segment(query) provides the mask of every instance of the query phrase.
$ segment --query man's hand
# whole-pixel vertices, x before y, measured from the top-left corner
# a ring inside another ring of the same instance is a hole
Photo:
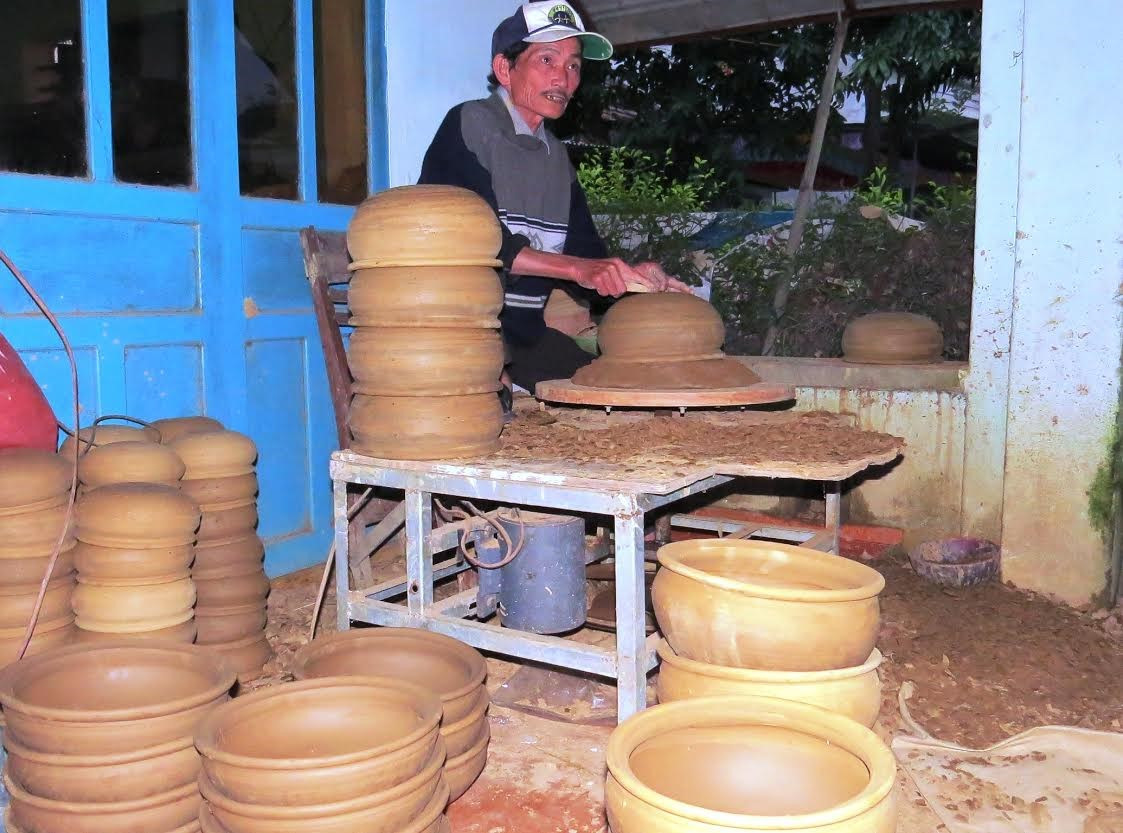
[[[529,274],[572,281],[583,287],[594,290],[602,295],[616,297],[626,293],[628,284],[638,284],[657,292],[669,291],[691,293],[690,287],[666,273],[658,264],[649,261],[632,266],[619,258],[585,258],[569,255],[543,252],[527,247],[520,251],[512,263],[511,272],[516,275]]]
[[[657,292],[669,292],[692,293],[691,288],[676,278],[667,274],[658,263],[650,262],[645,262],[634,265],[634,270],[640,278],[634,281],[643,284]]]

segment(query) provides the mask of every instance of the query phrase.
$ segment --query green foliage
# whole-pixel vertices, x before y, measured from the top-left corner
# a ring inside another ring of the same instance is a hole
[[[888,173],[884,167],[879,166],[871,173],[855,192],[854,198],[861,204],[873,206],[881,209],[886,212],[899,214],[903,212],[905,208],[903,189],[888,186]]]
[[[1105,537],[1109,535],[1113,527],[1116,508],[1115,497],[1119,489],[1123,488],[1123,445],[1113,424],[1106,443],[1107,447],[1104,460],[1100,464],[1086,493],[1088,500],[1088,514],[1091,525]]]

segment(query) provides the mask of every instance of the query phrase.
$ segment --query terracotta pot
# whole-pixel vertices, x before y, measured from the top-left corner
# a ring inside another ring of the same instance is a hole
[[[239,681],[246,681],[260,674],[264,666],[274,655],[264,632],[249,635],[245,638],[225,643],[212,643],[203,647],[222,655],[228,664],[236,670]]]
[[[77,631],[72,615],[50,621],[40,617],[25,656],[40,654],[72,642]],[[25,636],[26,624],[22,627],[2,629],[0,639],[0,668],[16,661]]]
[[[611,733],[607,750],[608,776],[605,793],[607,816],[613,833],[727,833],[753,831],[813,831],[817,833],[889,833],[896,829],[895,763],[891,752],[874,733],[849,718],[809,705],[770,698],[746,697],[701,698],[656,706],[634,715]]]
[[[183,435],[197,433],[204,433],[224,430],[222,423],[215,419],[203,416],[186,416],[181,417],[161,419],[150,423],[151,427],[159,432],[159,441],[164,444],[170,444]]]
[[[237,565],[250,564],[260,565],[264,557],[264,544],[255,532],[224,542],[210,542],[196,543],[194,567],[195,571],[205,571],[223,567],[233,567]]]
[[[119,483],[105,486],[84,494],[76,508],[76,531],[79,541],[105,547],[138,548],[175,547],[193,543],[200,520],[199,506],[173,486],[141,483]]]
[[[881,364],[940,362],[943,350],[943,334],[938,324],[927,316],[902,312],[875,312],[856,318],[847,325],[842,336],[843,357],[846,361]]]
[[[349,364],[355,380],[353,390],[359,393],[388,396],[442,396],[497,392],[504,361],[503,345],[498,330],[470,328],[400,327],[359,327],[351,336],[348,349]]]
[[[82,577],[96,581],[112,579],[152,579],[180,574],[189,569],[195,556],[194,547],[189,544],[167,547],[145,548],[106,547],[80,542],[73,550],[74,563]]]
[[[7,754],[7,773],[31,794],[47,799],[76,802],[120,802],[141,799],[196,782],[200,768],[200,757],[189,736],[154,748],[147,748],[114,755],[93,755],[87,756],[44,753],[27,748],[10,739],[5,739]]]
[[[256,501],[252,501],[229,509],[211,510],[202,513],[202,518],[197,535],[197,541],[205,543],[226,543],[240,539],[255,532],[258,520]]]
[[[764,670],[806,671],[853,667],[864,663],[873,649],[879,622],[878,594],[884,587],[884,578],[874,569],[841,557],[799,547],[760,541],[717,539],[700,539],[673,543],[659,548],[658,559],[661,566],[651,587],[652,604],[662,633],[678,655],[716,665]]]
[[[12,818],[10,808],[4,811],[3,820],[4,828],[7,833],[33,833],[19,826]],[[196,819],[168,833],[198,833],[201,829],[199,820]]]
[[[211,607],[197,605],[195,609],[195,622],[197,629],[197,641],[200,645],[233,642],[264,631],[267,623],[267,606],[265,602],[251,602],[253,603]]]
[[[68,437],[64,440],[59,449],[59,455],[68,460],[74,460],[76,444],[80,443],[79,455],[83,455],[95,447],[126,441],[138,441],[159,442],[159,432],[153,428],[137,426],[100,423],[96,426],[82,428],[78,433],[79,439]]]
[[[22,545],[10,546],[0,543],[0,561],[27,558],[46,558],[50,557],[59,541],[57,536],[48,541],[37,545]],[[62,542],[61,551],[65,552],[71,549],[76,545],[77,541],[73,534],[72,524]]]
[[[414,266],[398,268],[374,268],[355,271],[349,284],[348,297],[352,324],[361,327],[367,326],[388,327],[425,326],[494,328],[498,326],[498,316],[503,304],[503,289],[496,270],[488,266]]]
[[[711,357],[719,353],[724,339],[724,325],[718,312],[702,298],[685,293],[650,293],[630,295],[614,303],[604,315],[598,329],[598,342],[603,356],[615,360],[632,360],[649,361],[665,359],[676,360]]]
[[[26,584],[0,586],[0,629],[15,629],[26,627],[34,607],[39,588],[39,582]],[[71,600],[75,585],[75,573],[69,573],[52,580],[48,583],[39,615],[40,621],[52,621],[67,618],[71,615]]]
[[[244,505],[255,499],[259,488],[256,473],[252,473],[223,477],[212,477],[182,480],[180,484],[181,491],[196,502],[204,512]]]
[[[877,670],[882,661],[882,655],[875,649],[865,663],[856,667],[821,671],[766,671],[713,665],[679,657],[664,639],[656,648],[661,661],[657,682],[658,699],[662,703],[701,697],[728,695],[756,695],[808,703],[845,715],[868,727],[872,727],[878,716],[881,703],[881,685]]]
[[[189,577],[157,584],[147,584],[132,586],[116,586],[81,578],[73,593],[71,602],[79,627],[89,630],[108,632],[132,632],[153,630],[179,624],[192,618],[196,593],[194,583]]]
[[[357,207],[347,229],[347,245],[353,261],[379,265],[423,264],[438,259],[475,260],[495,259],[502,242],[501,230],[494,211],[486,201],[468,189],[443,185],[413,185],[387,189],[368,198]]]
[[[46,505],[68,491],[71,485],[73,469],[72,462],[61,456],[41,449],[25,448],[0,448],[0,515],[13,511],[24,512],[36,508],[37,504]]]
[[[486,765],[490,736],[490,726],[485,722],[485,730],[470,748],[456,757],[449,757],[445,765],[444,774],[450,789],[450,802],[458,800],[478,778],[483,771]]]
[[[402,397],[355,395],[351,405],[349,421],[354,437],[352,448],[357,453],[379,458],[417,460],[469,457],[490,454],[499,447],[499,438],[502,428],[502,410],[497,395],[490,393],[459,396],[426,397],[422,396]]]
[[[190,644],[196,641],[196,621],[192,618],[172,626],[148,630],[125,632],[99,631],[80,628],[76,629],[71,641],[77,644],[82,644],[126,641],[131,642],[142,642],[167,641],[184,644]]]
[[[320,637],[301,647],[294,656],[292,672],[296,679],[346,675],[392,676],[433,691],[441,700],[444,725],[456,723],[477,710],[487,671],[486,662],[478,650],[447,636],[418,629],[384,627],[348,630]]]
[[[14,558],[0,557],[0,586],[39,584],[43,578],[50,556],[36,556],[38,557]],[[52,580],[67,576],[75,570],[74,556],[75,550],[73,540],[67,542],[66,548],[59,553],[51,574]]]
[[[490,703],[490,695],[482,685],[477,694],[476,704],[468,714],[456,722],[442,721],[441,735],[445,742],[450,757],[459,757],[476,744],[481,736],[489,731],[487,713]]]
[[[260,565],[251,563],[202,571],[196,570],[193,576],[197,590],[197,603],[209,608],[258,603],[263,604],[270,591],[270,582]]]
[[[250,437],[235,431],[224,430],[210,432],[186,434],[169,444],[186,465],[185,479],[229,477],[254,473],[254,463],[258,455],[257,448]]]
[[[17,784],[5,773],[3,780],[10,793],[10,810],[12,819],[31,833],[121,833],[125,831],[150,831],[154,833],[177,830],[191,823],[197,816],[201,799],[195,784],[189,784],[141,799],[118,802],[72,802],[51,800],[33,795]]]
[[[680,361],[665,360],[650,362],[618,361],[604,356],[579,369],[571,379],[575,385],[626,390],[705,390],[745,387],[761,382],[760,377],[736,359],[727,357]]]
[[[54,499],[54,504],[25,512],[0,515],[0,549],[5,553],[1,557],[32,557],[48,554],[52,551],[64,529],[68,527],[73,532],[73,518],[68,512],[68,495],[64,494]],[[63,544],[68,545],[69,538]]]
[[[155,442],[124,441],[94,448],[80,458],[78,469],[79,478],[87,490],[110,484],[133,482],[175,484],[181,479],[185,471],[185,464],[170,448]]]

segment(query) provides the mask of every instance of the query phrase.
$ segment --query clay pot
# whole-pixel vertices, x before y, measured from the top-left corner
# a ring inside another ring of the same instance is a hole
[[[76,644],[83,644],[126,641],[131,642],[159,642],[167,641],[184,644],[190,644],[196,641],[196,624],[193,618],[172,626],[148,630],[129,632],[108,632],[77,628],[71,641]]]
[[[349,284],[348,297],[352,324],[361,327],[369,326],[386,327],[425,326],[494,328],[498,326],[498,315],[503,305],[503,289],[495,269],[488,266],[414,266],[398,268],[374,268],[355,271]]]
[[[243,538],[253,533],[257,526],[258,516],[256,501],[252,500],[242,505],[231,508],[203,512],[201,521],[197,534],[197,541],[205,543],[226,543]]]
[[[896,829],[895,763],[891,752],[874,733],[849,718],[809,705],[765,697],[705,697],[656,706],[634,715],[611,733],[607,750],[608,777],[604,796],[610,828],[616,833],[750,833],[758,831],[814,831],[818,833],[889,833]]]
[[[27,585],[37,585],[42,579],[50,558],[48,555],[22,558],[12,558],[0,556],[0,586]],[[74,554],[76,542],[71,538],[57,557],[51,576],[52,580],[68,575],[75,570]]]
[[[248,436],[234,431],[225,430],[184,435],[169,444],[186,465],[185,479],[230,477],[253,473],[258,453],[255,444]]]
[[[180,486],[181,491],[196,502],[204,512],[245,505],[253,501],[258,493],[258,481],[255,473],[225,477],[189,479],[181,481]]]
[[[353,261],[371,266],[422,265],[437,260],[455,260],[461,262],[494,260],[502,242],[501,230],[495,212],[485,200],[468,189],[443,185],[414,185],[387,189],[368,198],[357,207],[347,229],[347,245]]]
[[[197,643],[202,644],[227,643],[243,639],[251,635],[264,632],[267,621],[267,604],[263,601],[243,604],[210,607],[197,605],[195,609],[195,624],[197,628]]]
[[[72,642],[77,631],[72,615],[57,619],[51,620],[42,617],[37,621],[34,633],[25,655],[27,657],[45,652]],[[26,623],[21,627],[0,629],[0,668],[16,661],[25,637]]]
[[[48,504],[26,512],[0,514],[0,557],[33,557],[51,554],[64,529],[68,528],[68,537],[73,530],[73,518],[68,509],[68,494],[63,494],[53,499],[48,499]],[[64,542],[64,546],[69,546],[69,537]]]
[[[193,576],[196,586],[197,604],[211,608],[254,603],[264,603],[270,589],[270,583],[260,564],[238,564],[206,571],[195,570]]]
[[[28,448],[0,448],[0,515],[12,512],[25,512],[35,509],[39,505],[54,505],[55,500],[70,489],[74,464],[59,455],[45,450]]]
[[[0,586],[0,628],[7,629],[25,628],[33,611],[39,588],[39,582],[25,584]],[[39,620],[46,622],[69,618],[72,594],[75,588],[75,573],[69,573],[51,580],[48,584],[39,614]]]
[[[215,419],[203,416],[187,416],[181,417],[160,419],[150,423],[151,427],[159,432],[159,443],[168,444],[187,434],[212,432],[225,430],[223,424]]]
[[[251,634],[242,639],[224,643],[214,643],[204,646],[209,650],[219,653],[229,665],[236,670],[239,682],[251,679],[259,674],[265,665],[274,655],[264,632],[255,634]]]
[[[186,573],[195,557],[194,548],[189,544],[151,548],[105,547],[79,542],[73,551],[75,565],[82,577],[93,581],[123,579],[141,579],[154,583],[162,577],[166,580],[172,580],[171,576],[181,576]]]
[[[806,671],[853,667],[864,663],[873,649],[879,622],[878,594],[884,587],[884,579],[876,570],[851,560],[810,549],[762,541],[718,539],[702,539],[671,543],[658,550],[659,569],[652,585],[651,598],[660,629],[678,655],[716,665],[764,670]]]
[[[200,768],[200,757],[189,736],[154,748],[146,748],[114,755],[93,755],[87,756],[45,753],[29,749],[10,739],[5,739],[8,774],[31,794],[47,799],[75,802],[120,802],[141,799],[196,782]]]
[[[444,725],[452,725],[477,711],[487,672],[485,660],[476,649],[448,636],[418,629],[385,627],[349,630],[320,637],[301,647],[295,655],[292,672],[296,679],[351,675],[392,676],[434,692],[441,700]]]
[[[402,327],[360,327],[352,334],[348,349],[349,365],[355,380],[353,390],[358,393],[387,396],[442,396],[497,392],[504,361],[503,343],[497,330],[468,328]]]
[[[129,633],[154,630],[180,624],[192,618],[196,592],[194,583],[190,577],[162,583],[118,586],[81,578],[71,600],[78,627],[92,631]]]
[[[117,442],[132,441],[159,442],[159,433],[155,428],[136,426],[99,423],[95,426],[82,428],[78,433],[78,439],[70,436],[65,439],[59,449],[59,455],[68,460],[73,460],[75,455],[75,445],[81,443],[78,452],[81,457],[94,447],[112,444]]]
[[[490,703],[490,697],[486,688],[481,687],[477,693],[475,704],[467,715],[454,722],[447,720],[442,721],[441,734],[447,748],[449,757],[459,757],[476,744],[482,735],[489,732],[487,713]]]
[[[598,341],[602,355],[613,360],[678,360],[714,357],[719,354],[724,338],[724,325],[718,312],[704,299],[686,293],[649,293],[630,295],[614,303],[605,314],[598,329]]]
[[[882,655],[875,649],[865,663],[856,667],[821,671],[769,671],[719,666],[679,657],[664,639],[656,648],[661,661],[657,682],[658,699],[662,703],[702,697],[728,695],[750,695],[772,697],[812,704],[847,716],[868,727],[872,727],[878,716],[881,703],[881,685],[877,670],[882,661]]]
[[[903,364],[941,362],[943,348],[943,334],[938,324],[927,316],[902,312],[876,312],[854,319],[845,327],[842,337],[843,358],[847,361],[880,364]]]
[[[352,449],[357,453],[379,458],[414,460],[444,459],[487,455],[497,450],[502,426],[502,411],[498,396],[491,393],[457,396],[407,396],[403,397],[355,395],[351,404],[349,423],[354,435]]]
[[[79,478],[87,490],[114,483],[142,482],[176,485],[185,472],[185,466],[178,456],[167,447],[155,442],[124,441],[94,448],[80,458],[78,469]]]
[[[65,646],[18,662],[0,672],[0,700],[7,722],[5,734],[24,746],[41,752],[74,755],[112,755],[165,744],[192,734],[203,716],[226,699],[235,681],[235,672],[214,652],[194,646],[165,643],[148,645],[121,641]]]
[[[3,781],[10,794],[10,810],[12,819],[31,833],[120,833],[127,830],[140,831],[175,831],[191,823],[197,816],[201,799],[194,783],[136,800],[116,802],[84,802],[58,801],[32,795],[5,773]]]
[[[81,541],[99,546],[127,548],[150,547],[175,547],[193,543],[201,519],[198,506],[172,486],[143,483],[119,483],[105,486],[84,494],[76,509],[76,533]]]
[[[461,754],[455,757],[450,756],[445,764],[444,774],[450,789],[450,803],[460,798],[478,778],[485,768],[490,738],[490,726],[485,723],[485,730],[470,747]]]
[[[761,382],[760,377],[739,361],[728,357],[681,361],[634,362],[629,360],[617,361],[607,357],[602,357],[579,369],[573,376],[573,383],[580,386],[629,390],[710,390],[745,387]]]
[[[241,537],[224,542],[205,542],[196,544],[194,567],[196,573],[218,568],[246,564],[261,565],[264,557],[264,544],[255,532]]]

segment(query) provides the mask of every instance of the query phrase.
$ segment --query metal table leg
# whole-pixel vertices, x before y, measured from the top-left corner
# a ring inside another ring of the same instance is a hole
[[[350,625],[349,548],[348,483],[343,480],[333,480],[333,509],[336,587],[337,628],[341,632],[348,630]]]
[[[840,550],[841,504],[840,505],[841,485],[840,481],[828,481],[824,484],[825,496],[825,523],[829,537],[829,552],[838,555]]]
[[[645,618],[644,556],[644,513],[637,510],[615,514],[615,552],[617,679],[618,720],[622,721],[646,707],[646,673],[647,667]]]
[[[433,565],[430,538],[432,530],[432,493],[408,488],[405,492],[405,539],[407,578],[407,601],[409,614],[414,617],[424,617],[433,603],[434,588]]]

